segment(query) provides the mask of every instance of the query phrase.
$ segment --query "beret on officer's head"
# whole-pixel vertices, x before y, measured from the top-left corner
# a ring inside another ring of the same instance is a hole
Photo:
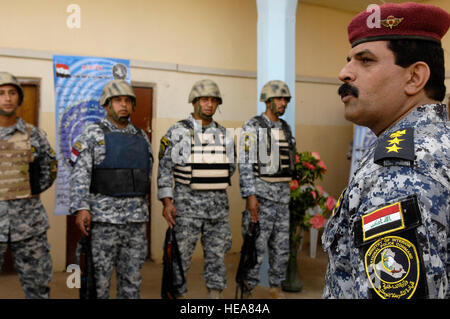
[[[348,36],[352,47],[365,42],[382,40],[403,39],[413,39],[434,41],[440,43],[441,39],[446,33],[450,25],[450,16],[448,12],[436,6],[411,2],[407,2],[399,4],[387,3],[374,8],[367,9],[355,16],[348,26]],[[375,10],[379,10],[379,16],[377,11]]]

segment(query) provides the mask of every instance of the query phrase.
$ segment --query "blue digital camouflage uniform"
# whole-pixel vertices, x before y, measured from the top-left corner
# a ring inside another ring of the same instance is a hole
[[[420,297],[439,298],[449,297],[449,255],[450,177],[449,169],[450,157],[450,134],[447,109],[443,104],[419,106],[397,123],[379,136],[371,149],[361,161],[346,190],[338,201],[333,215],[327,223],[322,238],[324,250],[328,252],[329,260],[323,298],[408,298],[420,293]],[[412,132],[410,159],[396,158],[402,149],[408,148],[407,131]],[[416,209],[408,210],[405,199],[416,195],[417,201]],[[374,163],[379,148],[386,148],[387,157],[380,162]],[[355,247],[361,235],[370,243],[365,246]],[[412,225],[411,221],[418,210],[417,224]],[[398,214],[399,201],[403,215]],[[425,289],[420,292],[420,279]],[[404,235],[410,227],[408,238]]]
[[[110,282],[114,266],[116,267],[117,277],[117,298],[140,298],[140,288],[142,280],[140,270],[146,258],[147,244],[145,228],[145,224],[149,219],[149,212],[147,200],[145,196],[133,197],[115,197],[99,194],[90,194],[91,174],[93,165],[99,165],[105,158],[106,149],[105,144],[105,134],[97,123],[93,123],[86,126],[82,133],[78,138],[73,147],[78,155],[74,160],[73,166],[70,177],[70,210],[72,214],[83,209],[89,210],[91,215],[91,241],[95,270],[98,298],[109,298]],[[130,123],[122,130],[108,120],[104,118],[101,122],[113,132],[119,132],[131,134],[137,134],[136,127]],[[151,144],[144,132],[139,127],[148,145],[148,152],[152,154]],[[151,180],[153,158],[149,157],[149,179]]]
[[[0,201],[0,269],[2,266],[4,254],[9,243],[14,259],[15,267],[19,275],[20,282],[27,298],[49,298],[50,290],[49,283],[52,277],[52,262],[46,232],[49,227],[47,213],[38,195],[29,198]],[[54,151],[50,146],[43,131],[33,126],[30,135],[31,144],[35,159],[39,162],[41,171],[39,177],[40,191],[44,191],[52,185],[56,177],[56,159]],[[0,127],[0,140],[8,140],[17,130],[26,134],[26,123],[19,117],[17,123],[10,127]]]
[[[208,289],[223,290],[226,286],[225,254],[231,247],[231,231],[229,221],[229,206],[227,190],[192,190],[189,185],[176,182],[174,187],[173,172],[177,161],[182,161],[181,157],[177,159],[172,154],[183,152],[190,153],[191,147],[191,139],[190,132],[178,121],[172,125],[162,139],[165,144],[161,144],[158,172],[158,199],[167,198],[172,198],[176,211],[174,231],[179,248],[185,279],[190,267],[191,259],[200,233],[204,254],[204,268],[203,275]],[[209,125],[202,128],[200,123],[195,120],[192,114],[186,119],[192,123],[195,131],[208,130],[219,130],[222,134],[226,134],[226,129],[213,120]],[[179,288],[179,294],[185,294],[187,290],[187,282]],[[234,158],[229,168],[231,177],[235,170]],[[234,143],[232,139],[228,139],[227,148],[234,149]],[[181,275],[177,272],[177,282],[181,282]]]
[[[249,157],[248,148],[244,153],[245,159],[242,158],[242,147],[249,148],[257,144],[257,133],[261,127],[256,118],[252,118],[244,123],[240,139],[239,162],[240,184],[241,195],[244,199],[251,195],[256,195],[259,205],[258,217],[260,225],[260,234],[256,242],[257,248],[257,263],[253,269],[248,273],[248,285],[251,290],[259,283],[259,272],[267,246],[269,249],[269,282],[270,286],[275,287],[280,286],[282,282],[285,278],[289,256],[289,211],[290,191],[288,182],[267,182],[254,175],[253,170],[253,164]],[[244,237],[251,221],[250,213],[246,210],[243,214],[242,221],[242,233]],[[281,121],[273,122],[263,113],[262,116],[270,128],[282,128]],[[243,140],[247,136],[247,142]],[[245,146],[245,143],[253,144]]]

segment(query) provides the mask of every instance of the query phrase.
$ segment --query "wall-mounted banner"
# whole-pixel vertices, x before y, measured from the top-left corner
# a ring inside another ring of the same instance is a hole
[[[114,79],[124,79],[130,83],[129,60],[94,57],[53,55],[54,83],[56,106],[56,131],[58,167],[58,174],[56,182],[55,199],[55,206],[54,211],[55,215],[69,214],[69,177],[71,166],[69,162],[73,143],[80,134],[87,123],[100,121],[106,114],[103,108],[98,104],[102,90],[106,83]]]
[[[350,181],[354,172],[358,165],[359,161],[365,153],[376,140],[376,136],[369,128],[357,125],[354,125],[353,143],[352,152],[351,164],[350,175]]]

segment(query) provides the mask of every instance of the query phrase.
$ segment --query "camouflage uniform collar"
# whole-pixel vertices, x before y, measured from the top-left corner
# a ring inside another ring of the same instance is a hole
[[[127,125],[124,129],[120,129],[117,125],[113,123],[106,118],[104,118],[101,122],[107,126],[111,131],[116,131],[125,132],[129,133],[136,134],[137,132],[133,124],[129,121]]]
[[[16,130],[21,132],[25,134],[27,132],[26,123],[22,118],[18,117],[16,122],[14,125],[6,127],[0,127],[1,130],[7,131],[12,133],[16,131]]]
[[[377,140],[382,139],[388,136],[394,132],[410,127],[416,127],[438,122],[443,122],[447,121],[448,115],[447,108],[445,104],[426,104],[416,108],[397,123],[393,126],[384,132],[379,136]]]
[[[269,127],[271,128],[276,127],[279,123],[281,126],[281,121],[279,120],[275,122],[271,121],[265,113],[264,111],[262,114],[261,112],[261,117],[265,120]]]
[[[19,116],[15,125],[15,129],[23,133],[26,133],[27,131],[26,126],[26,122],[21,118]]]

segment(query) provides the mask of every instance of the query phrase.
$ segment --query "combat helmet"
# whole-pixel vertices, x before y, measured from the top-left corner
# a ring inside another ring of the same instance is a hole
[[[220,91],[218,86],[214,81],[207,79],[203,79],[205,80],[200,80],[194,83],[194,84],[190,92],[188,100],[188,103],[192,103],[196,98],[205,97],[209,97],[209,96],[217,98],[219,101],[219,105],[222,104],[222,99]]]
[[[290,101],[291,97],[289,89],[286,83],[282,81],[278,80],[274,80],[267,82],[263,87],[260,96],[260,101],[265,102],[271,98],[274,97],[283,97],[287,98],[288,102]]]
[[[128,96],[132,98],[134,107],[136,104],[136,97],[130,84],[124,80],[120,79],[116,79],[107,83],[103,89],[102,94],[100,98],[100,106],[104,106],[109,103],[110,98],[117,96]]]
[[[6,72],[0,72],[0,86],[7,85],[12,85],[16,87],[18,91],[19,97],[18,105],[21,105],[23,101],[24,95],[23,90],[18,80],[15,76],[10,73]]]

